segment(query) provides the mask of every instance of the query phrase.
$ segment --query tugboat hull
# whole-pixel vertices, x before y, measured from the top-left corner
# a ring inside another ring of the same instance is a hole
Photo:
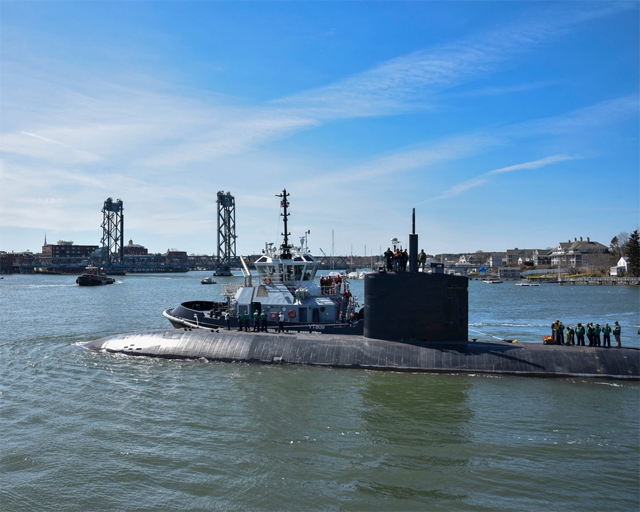
[[[188,328],[215,329],[221,328],[226,329],[226,322],[222,316],[210,317],[210,312],[217,303],[206,301],[189,302],[190,308],[183,304],[174,308],[163,311],[163,316],[169,320],[173,327],[177,329]],[[360,319],[358,322],[350,324],[293,323],[285,322],[284,327],[287,332],[321,332],[325,334],[356,335],[362,335],[364,331],[364,322]],[[237,331],[239,327],[237,317],[230,317],[230,328]],[[277,321],[268,321],[267,329],[270,333],[277,329],[278,325]],[[254,326],[251,321],[250,327]]]
[[[103,276],[80,276],[76,279],[76,283],[80,286],[98,286],[112,284],[115,282],[115,279],[109,277]]]

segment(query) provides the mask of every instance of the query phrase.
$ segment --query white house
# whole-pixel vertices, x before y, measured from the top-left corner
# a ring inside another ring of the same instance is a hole
[[[615,277],[620,276],[628,272],[628,259],[624,257],[621,257],[616,266],[610,268],[610,276]]]

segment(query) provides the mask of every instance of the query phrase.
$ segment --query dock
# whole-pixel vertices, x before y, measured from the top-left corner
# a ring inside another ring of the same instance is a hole
[[[581,277],[579,278],[562,278],[557,282],[561,285],[614,285],[636,286],[640,285],[640,278],[636,277]]]

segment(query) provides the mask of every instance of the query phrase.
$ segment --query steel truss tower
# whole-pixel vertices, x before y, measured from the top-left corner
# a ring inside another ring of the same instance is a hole
[[[124,223],[123,204],[122,200],[113,201],[111,197],[104,202],[103,213],[103,221],[101,226],[103,229],[103,235],[101,240],[101,244],[107,260],[107,266],[117,262],[122,263],[124,260]]]
[[[218,267],[215,273],[217,276],[231,275],[230,267],[236,256],[235,198],[229,192],[225,194],[222,190],[217,193],[217,255]]]

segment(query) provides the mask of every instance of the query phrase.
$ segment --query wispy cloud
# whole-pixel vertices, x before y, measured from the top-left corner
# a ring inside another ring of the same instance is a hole
[[[452,197],[458,195],[471,189],[485,184],[489,180],[481,178],[475,178],[477,179],[468,180],[462,183],[456,185],[452,187],[439,196],[433,199],[444,199]]]
[[[531,83],[502,86],[487,87],[461,92],[452,92],[446,95],[448,97],[468,97],[491,96],[500,96],[502,95],[528,91],[551,86],[557,84],[557,81],[549,80],[544,81],[539,81]]]
[[[60,142],[35,134],[27,132],[22,131],[21,134],[39,139],[53,144],[61,145],[65,147],[69,147],[69,146]]]
[[[353,184],[395,174],[399,174],[420,169],[426,169],[440,163],[456,160],[460,160],[479,153],[502,143],[501,139],[486,134],[476,133],[450,137],[421,147],[404,148],[396,152],[378,157],[358,165],[340,169],[339,171],[324,173],[322,175],[298,181],[295,185],[298,190],[310,190],[320,186],[324,183],[342,179],[347,176],[349,183]]]
[[[553,156],[530,162],[510,166],[490,171],[486,173],[486,176],[490,176],[524,169],[535,169],[555,163],[568,160],[573,160],[581,157],[578,156],[559,155]]]
[[[385,62],[376,67],[330,85],[277,100],[276,103],[306,110],[318,119],[383,115],[421,108],[432,108],[438,103],[434,95],[443,91],[486,75],[503,63],[583,22],[611,15],[632,8],[629,2],[576,9],[556,9],[545,11],[537,16],[515,22],[503,28],[481,34],[463,41],[430,49],[420,50]]]
[[[443,163],[461,160],[532,135],[574,134],[588,127],[625,119],[638,112],[638,96],[629,96],[579,110],[567,115],[463,134],[455,133],[408,147],[389,149],[382,156],[375,146],[358,164],[342,166],[329,156],[323,169],[312,157],[302,162],[285,161],[296,157],[268,153],[268,144],[341,119],[398,114],[436,109],[455,95],[492,96],[545,87],[553,82],[488,87],[457,94],[455,87],[473,85],[474,81],[512,64],[525,53],[585,21],[615,14],[636,5],[631,2],[617,4],[565,5],[548,15],[528,16],[508,26],[460,41],[408,53],[314,89],[254,105],[248,101],[179,88],[137,75],[116,77],[80,70],[69,63],[48,63],[48,57],[23,59],[20,52],[3,52],[3,131],[0,141],[4,161],[0,181],[2,225],[38,228],[55,225],[61,230],[91,229],[99,225],[100,202],[113,193],[136,199],[127,203],[128,225],[175,235],[214,231],[216,191],[229,185],[255,190],[235,193],[239,203],[260,222],[259,207],[272,205],[258,201],[268,175],[270,184],[280,179],[301,192],[316,192],[320,187],[347,181],[362,189],[378,180],[402,183],[408,191],[409,173],[437,172]],[[490,171],[448,188],[438,199],[455,196],[483,185],[505,172],[532,170],[577,157],[569,156],[570,147],[547,151],[554,156]],[[299,208],[331,210],[337,221],[344,221],[344,198],[355,192],[339,186],[329,194],[308,194],[312,199]]]
[[[250,151],[269,141],[283,137],[294,132],[315,127],[319,124],[316,120],[293,115],[283,112],[271,112],[266,110],[242,119],[230,120],[222,127],[207,131],[185,141],[174,145],[169,149],[141,160],[142,164],[152,166],[175,166],[198,161],[213,160],[222,156],[235,155]]]
[[[70,164],[75,163],[89,163],[96,162],[100,160],[99,156],[91,152],[75,148],[69,145],[38,134],[23,131],[15,134],[4,134],[0,140],[0,152],[24,156],[32,158]]]
[[[106,79],[101,81],[65,67],[65,72],[74,78],[67,83],[59,77],[53,84],[47,80],[46,67],[36,66],[37,71],[21,68],[19,64],[4,61],[4,76],[23,76],[23,81],[11,80],[20,104],[42,106],[37,113],[35,127],[26,119],[20,121],[21,130],[3,134],[0,149],[4,152],[56,163],[95,163],[120,159],[133,160],[142,166],[178,167],[251,151],[265,144],[337,119],[384,115],[440,107],[437,94],[486,75],[508,61],[584,21],[614,14],[630,7],[629,2],[576,9],[563,7],[538,16],[531,16],[500,29],[482,33],[466,40],[412,52],[328,85],[253,107],[243,107],[236,102],[194,101],[184,96],[153,92],[147,89],[154,81],[147,78],[141,88]],[[481,90],[475,94],[490,95],[545,85],[541,83]],[[50,103],[45,102],[39,89],[45,82]],[[5,103],[11,104],[12,92],[5,87]],[[24,84],[35,89],[32,95],[22,90]]]
[[[600,127],[611,124],[636,116],[640,113],[640,99],[636,93],[574,110],[562,115],[523,122],[510,126],[507,130],[514,135],[548,134],[559,135],[575,132],[577,130],[587,130],[594,127]]]
[[[488,128],[482,131],[452,136],[417,147],[402,148],[358,165],[343,168],[333,172],[323,172],[321,177],[314,177],[298,181],[296,185],[299,190],[310,190],[332,180],[347,176],[350,183],[369,181],[381,176],[399,174],[419,169],[426,169],[437,164],[460,160],[486,152],[500,146],[509,146],[521,137],[533,134],[556,134],[561,132],[575,135],[591,127],[600,127],[638,115],[638,98],[634,96],[628,96],[567,112],[553,117],[513,124],[500,128]],[[429,200],[450,198],[487,183],[492,176],[520,170],[531,170],[568,160],[574,160],[584,157],[562,153],[541,159],[492,170],[453,186],[440,195]]]
[[[548,157],[534,161],[513,165],[493,170],[485,173],[477,177],[458,184],[446,190],[440,195],[427,201],[430,201],[450,198],[477,187],[481,186],[488,182],[490,177],[500,174],[521,170],[529,170],[536,169],[559,162],[581,158],[580,156],[573,156],[561,154]]]

